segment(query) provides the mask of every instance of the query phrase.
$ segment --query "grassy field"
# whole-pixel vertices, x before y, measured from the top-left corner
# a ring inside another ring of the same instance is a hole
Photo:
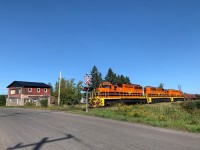
[[[95,108],[89,109],[88,113],[85,112],[85,105],[67,106],[57,107],[59,106],[53,106],[45,108],[30,106],[32,107],[23,107],[23,108],[46,109],[51,110],[71,112],[72,113],[88,115],[100,117],[123,121],[141,123],[159,127],[169,128],[186,131],[200,133],[200,100],[198,101],[181,102],[167,103],[150,104],[144,105],[129,105],[131,106],[123,105],[117,105],[113,107],[101,108]]]
[[[200,101],[196,101],[197,105],[192,103],[193,104],[179,103],[163,103],[148,105],[133,105],[129,106],[123,105],[118,105],[114,107],[106,108],[99,108],[89,109],[89,111],[87,115],[95,116],[112,119],[117,120],[132,122],[142,123],[154,126],[174,129],[187,131],[192,132],[200,133],[200,109],[198,108],[198,104],[200,107]],[[68,110],[71,112],[81,114],[86,114],[86,112],[82,109],[77,109],[79,110],[73,109],[75,110]]]

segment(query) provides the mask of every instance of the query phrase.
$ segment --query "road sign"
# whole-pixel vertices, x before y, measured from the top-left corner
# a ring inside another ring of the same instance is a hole
[[[85,78],[85,82],[84,82],[86,85],[91,84],[91,77],[87,74],[83,77]]]
[[[88,85],[91,84],[91,76],[87,75],[89,74],[87,72],[85,76],[84,75],[85,81],[84,83],[87,85],[86,89],[87,87],[86,94],[86,112],[88,112]]]

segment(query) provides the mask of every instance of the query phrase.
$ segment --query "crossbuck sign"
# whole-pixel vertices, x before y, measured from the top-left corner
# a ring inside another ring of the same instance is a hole
[[[84,75],[85,81],[84,83],[87,84],[85,85],[91,84],[91,77],[86,73],[85,77]]]

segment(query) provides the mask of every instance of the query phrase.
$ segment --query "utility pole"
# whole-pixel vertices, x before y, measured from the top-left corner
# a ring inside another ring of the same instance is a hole
[[[58,97],[58,106],[60,106],[60,92],[61,80],[61,70],[60,72],[59,84]]]

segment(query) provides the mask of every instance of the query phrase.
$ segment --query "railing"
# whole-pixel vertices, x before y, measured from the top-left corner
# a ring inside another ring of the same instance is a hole
[[[118,92],[114,93],[113,91],[113,93],[109,92],[98,92],[92,91],[94,92],[91,92],[89,97],[92,98],[98,97],[103,98],[109,98],[107,99],[111,98],[112,99],[117,98],[115,99],[119,98],[123,98],[121,99],[126,98],[128,99],[133,98],[142,98],[153,97],[151,98],[156,97],[161,97],[165,98],[176,97],[184,97],[181,95],[177,95],[161,94],[144,94],[144,95],[141,93],[132,93]]]
[[[139,98],[143,97],[143,94],[141,93],[129,93],[121,92],[117,93],[105,92],[91,92],[90,94],[90,98],[100,97],[101,98],[136,98],[140,97]]]

